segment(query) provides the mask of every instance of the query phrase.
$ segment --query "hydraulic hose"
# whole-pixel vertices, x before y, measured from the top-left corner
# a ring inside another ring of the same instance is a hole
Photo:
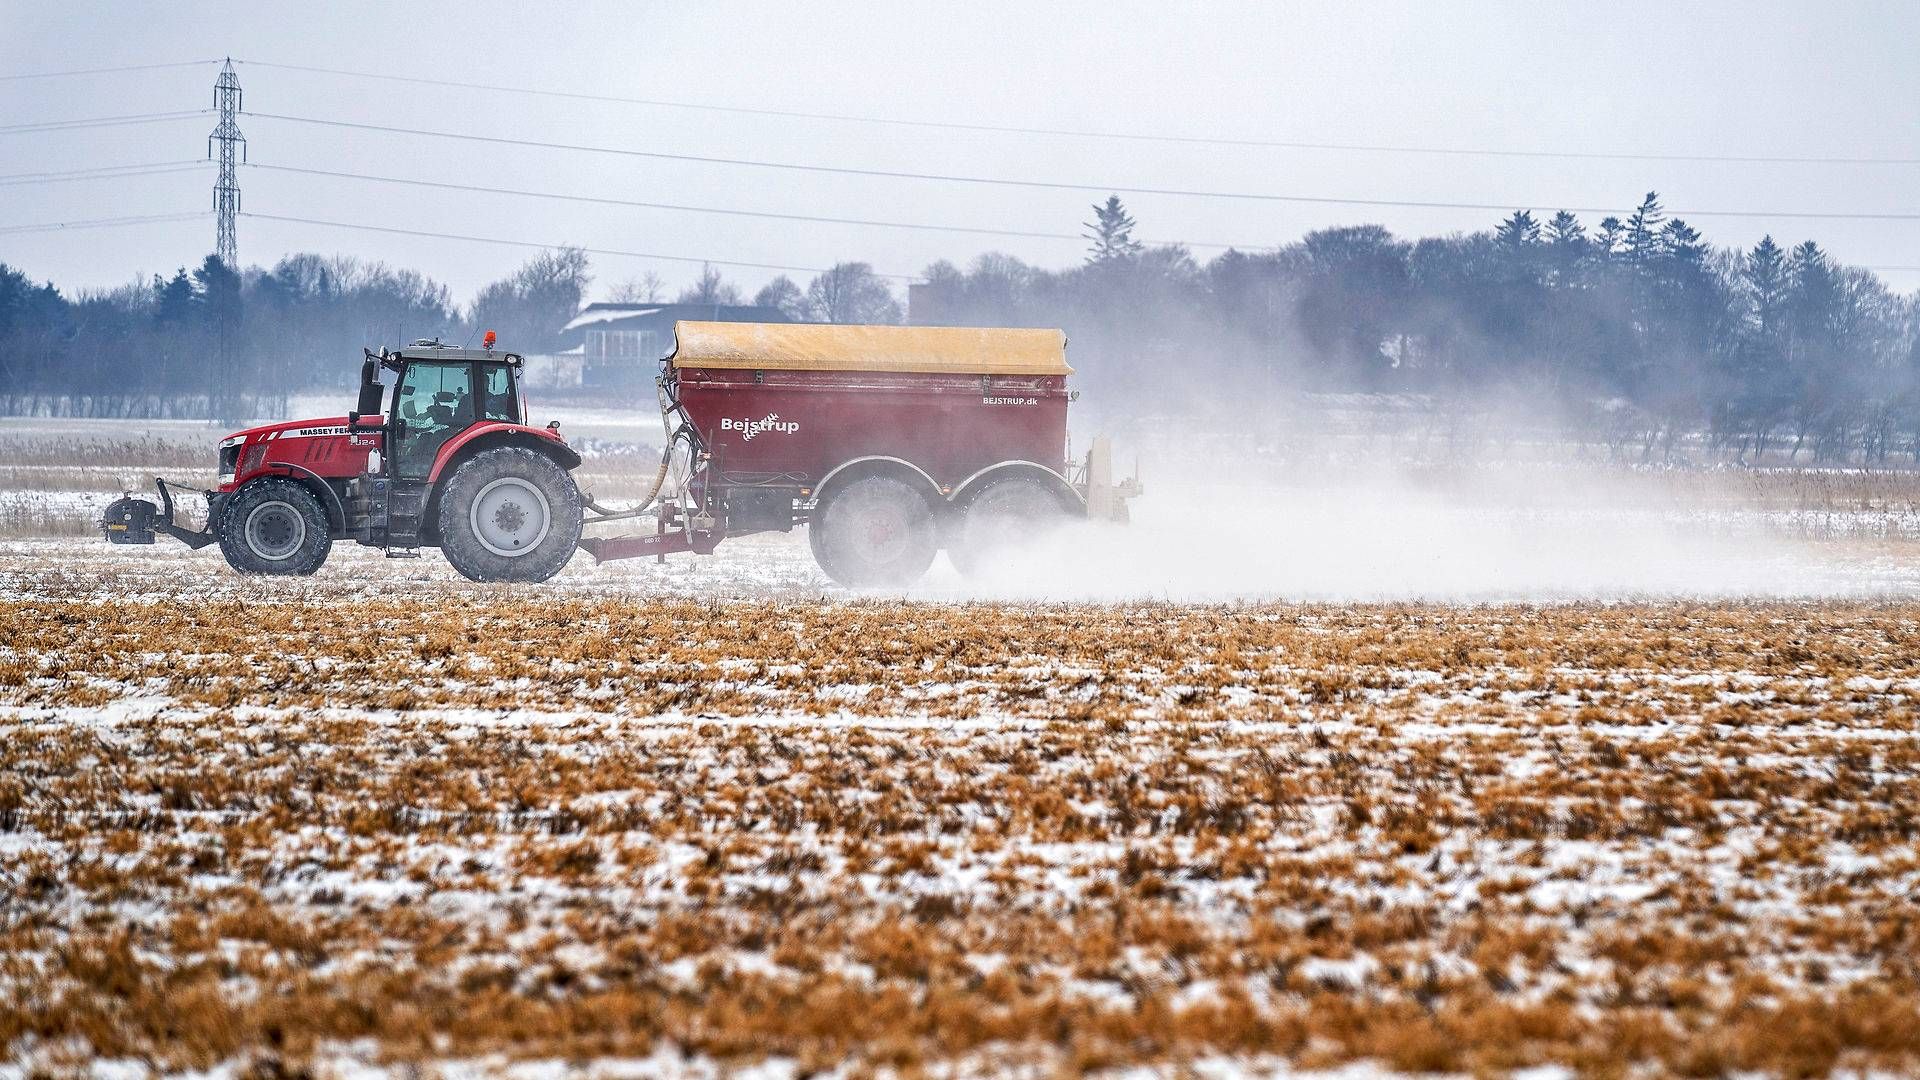
[[[600,505],[590,496],[583,496],[584,505],[599,516],[593,520],[602,521],[640,516],[653,504],[660,494],[668,474],[673,445],[671,440],[665,448],[649,492],[639,504],[630,508],[617,510]]]
[[[584,505],[597,515],[595,521],[615,520],[640,516],[654,504],[661,494],[669,475],[675,446],[682,437],[687,438],[691,451],[697,451],[698,441],[690,422],[682,412],[680,427],[676,429],[672,422],[673,414],[680,411],[679,401],[669,391],[668,376],[662,375],[656,382],[657,397],[660,404],[663,428],[666,440],[660,463],[650,489],[644,499],[638,505],[624,509],[617,509],[601,506],[589,496],[583,497]]]

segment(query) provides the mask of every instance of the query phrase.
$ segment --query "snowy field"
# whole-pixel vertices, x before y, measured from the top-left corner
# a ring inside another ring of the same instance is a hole
[[[1920,477],[1841,470],[1670,470],[1510,463],[1370,470],[1254,455],[1244,477],[1156,465],[1129,528],[1074,528],[976,581],[941,562],[906,593],[846,594],[818,574],[801,533],[728,540],[715,556],[595,565],[584,555],[542,587],[466,583],[435,553],[399,561],[344,543],[311,579],[241,580],[214,551],[106,546],[92,522],[127,473],[205,481],[207,426],[0,422],[0,1075],[433,1076],[944,1074],[1337,1073],[1914,1073],[1920,1053]],[[624,498],[652,476],[652,454],[606,424],[581,473],[598,494]]]
[[[941,568],[913,596],[846,596],[820,580],[798,535],[729,542],[717,557],[594,567],[583,557],[546,587],[471,586],[435,557],[395,562],[344,544],[315,578],[243,582],[208,551],[114,548],[86,539],[0,542],[0,1075],[212,1069],[218,1075],[637,1075],[847,1072],[1398,1072],[1907,1072],[1920,1067],[1920,612],[1913,543],[1898,536],[1646,541],[1719,572],[1688,596],[1608,522],[1547,530],[1571,555],[1533,558],[1513,584],[1618,592],[1617,602],[1503,600],[1493,568],[1530,550],[1504,525],[1472,519],[1428,529],[1445,548],[1502,553],[1449,576],[1402,569],[1364,589],[1366,564],[1416,550],[1404,529],[1343,560],[1280,533],[1264,566],[1331,560],[1334,602],[1287,594],[1308,572],[1267,570],[1274,597],[1201,604],[1222,579],[1213,563],[1103,605],[1022,598],[1034,579],[971,587]],[[1134,549],[1090,535],[1078,550],[1097,567]]]

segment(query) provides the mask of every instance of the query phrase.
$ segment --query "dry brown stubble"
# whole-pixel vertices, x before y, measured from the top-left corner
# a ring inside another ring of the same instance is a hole
[[[197,604],[117,602],[64,585],[0,604],[0,1001],[0,1058],[66,1047],[187,1067],[267,1054],[300,1062],[361,1038],[396,1062],[502,1054],[583,1059],[675,1046],[716,1059],[908,1067],[1010,1052],[1075,1067],[1174,1062],[1205,1053],[1272,1055],[1310,1066],[1371,1057],[1397,1068],[1494,1070],[1548,1061],[1606,1074],[1637,1065],[1688,1073],[1920,1067],[1920,745],[1920,604],[1829,603],[1512,606],[1038,606],[626,600],[451,587],[382,599],[275,588]]]

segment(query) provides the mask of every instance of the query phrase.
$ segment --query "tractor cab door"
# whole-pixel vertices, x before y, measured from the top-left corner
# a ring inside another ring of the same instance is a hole
[[[481,385],[481,419],[487,421],[503,421],[516,424],[523,423],[520,400],[513,367],[505,363],[483,362],[478,365]]]
[[[393,475],[400,479],[422,480],[427,477],[442,445],[475,423],[476,410],[473,380],[474,365],[464,362],[413,361],[404,370],[393,398],[391,426]]]

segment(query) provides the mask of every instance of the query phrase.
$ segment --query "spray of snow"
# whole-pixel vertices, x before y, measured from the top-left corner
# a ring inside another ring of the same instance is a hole
[[[1543,490],[1439,490],[1373,477],[1338,486],[1279,488],[1162,484],[1134,502],[1131,525],[1071,525],[974,579],[962,578],[942,561],[915,594],[944,599],[1413,601],[1498,602],[1700,597],[1786,597],[1915,595],[1913,576],[1860,556],[1861,547],[1798,537],[1780,514],[1748,509],[1631,505],[1600,485],[1567,478]]]

